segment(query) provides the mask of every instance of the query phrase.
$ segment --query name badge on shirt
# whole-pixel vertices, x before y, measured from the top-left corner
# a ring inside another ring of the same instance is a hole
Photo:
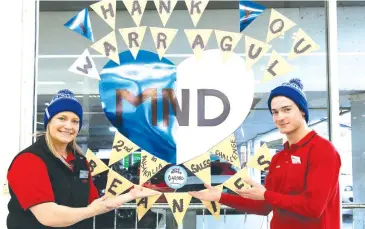
[[[291,156],[292,164],[301,164],[301,162],[300,157],[296,156]]]
[[[84,179],[88,178],[89,174],[89,171],[87,170],[80,170],[80,175],[79,177],[80,179]]]

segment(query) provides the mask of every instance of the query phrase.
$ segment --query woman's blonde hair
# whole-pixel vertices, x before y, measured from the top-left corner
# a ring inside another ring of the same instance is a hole
[[[57,153],[54,147],[54,144],[50,133],[49,126],[48,124],[47,126],[45,134],[44,132],[46,142],[48,147],[54,156],[61,160],[67,167],[71,168],[72,166],[66,161],[64,157]],[[70,151],[75,152],[83,156],[82,150],[81,149],[77,144],[75,138],[74,140],[70,142],[67,146],[66,150],[69,152]]]

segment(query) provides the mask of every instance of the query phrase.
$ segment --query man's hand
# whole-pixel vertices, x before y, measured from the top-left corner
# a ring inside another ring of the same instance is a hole
[[[252,188],[246,189],[236,190],[236,192],[240,195],[245,198],[256,200],[263,200],[265,199],[264,196],[266,189],[264,186],[250,179],[246,180],[244,182],[252,186]]]

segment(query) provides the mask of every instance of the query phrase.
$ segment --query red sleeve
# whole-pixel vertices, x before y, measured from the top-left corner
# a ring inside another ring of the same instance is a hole
[[[51,183],[48,175],[48,171],[46,166],[42,159],[35,155],[30,153],[24,153],[16,158],[11,167],[7,175],[8,182],[10,187],[14,193],[23,209],[26,210],[31,207],[41,203],[50,202],[54,202],[55,200],[53,191]]]
[[[274,206],[304,216],[312,218],[319,218],[322,214],[327,205],[328,201],[332,197],[338,186],[339,170],[340,172],[341,161],[339,156],[333,145],[327,142],[319,143],[313,147],[310,157],[308,173],[306,181],[306,189],[301,195],[286,195],[271,191],[265,191],[265,200]]]
[[[98,191],[93,182],[93,181],[90,168],[89,164],[87,161],[87,165],[89,169],[90,185],[89,198],[88,202],[89,204],[93,202],[95,199],[99,198],[99,196]]]
[[[223,193],[222,192],[221,198],[219,202],[225,205],[241,211],[246,212],[251,214],[264,215],[268,215],[272,210],[272,205],[266,201],[264,200],[254,200],[242,197],[242,196]],[[268,191],[272,189],[272,185],[268,178],[265,182],[265,187]],[[276,157],[276,155],[274,155],[270,164],[268,176],[270,175],[271,168],[274,163],[274,161]]]

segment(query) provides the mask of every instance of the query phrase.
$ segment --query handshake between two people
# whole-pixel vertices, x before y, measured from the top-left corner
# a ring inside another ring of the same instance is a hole
[[[125,203],[129,202],[136,199],[148,197],[161,194],[160,193],[160,192],[142,187],[140,186],[136,186],[128,192],[127,193],[116,196],[109,196],[105,195],[99,198],[94,200],[88,207],[93,213],[94,216],[106,213],[110,211],[118,208]]]

